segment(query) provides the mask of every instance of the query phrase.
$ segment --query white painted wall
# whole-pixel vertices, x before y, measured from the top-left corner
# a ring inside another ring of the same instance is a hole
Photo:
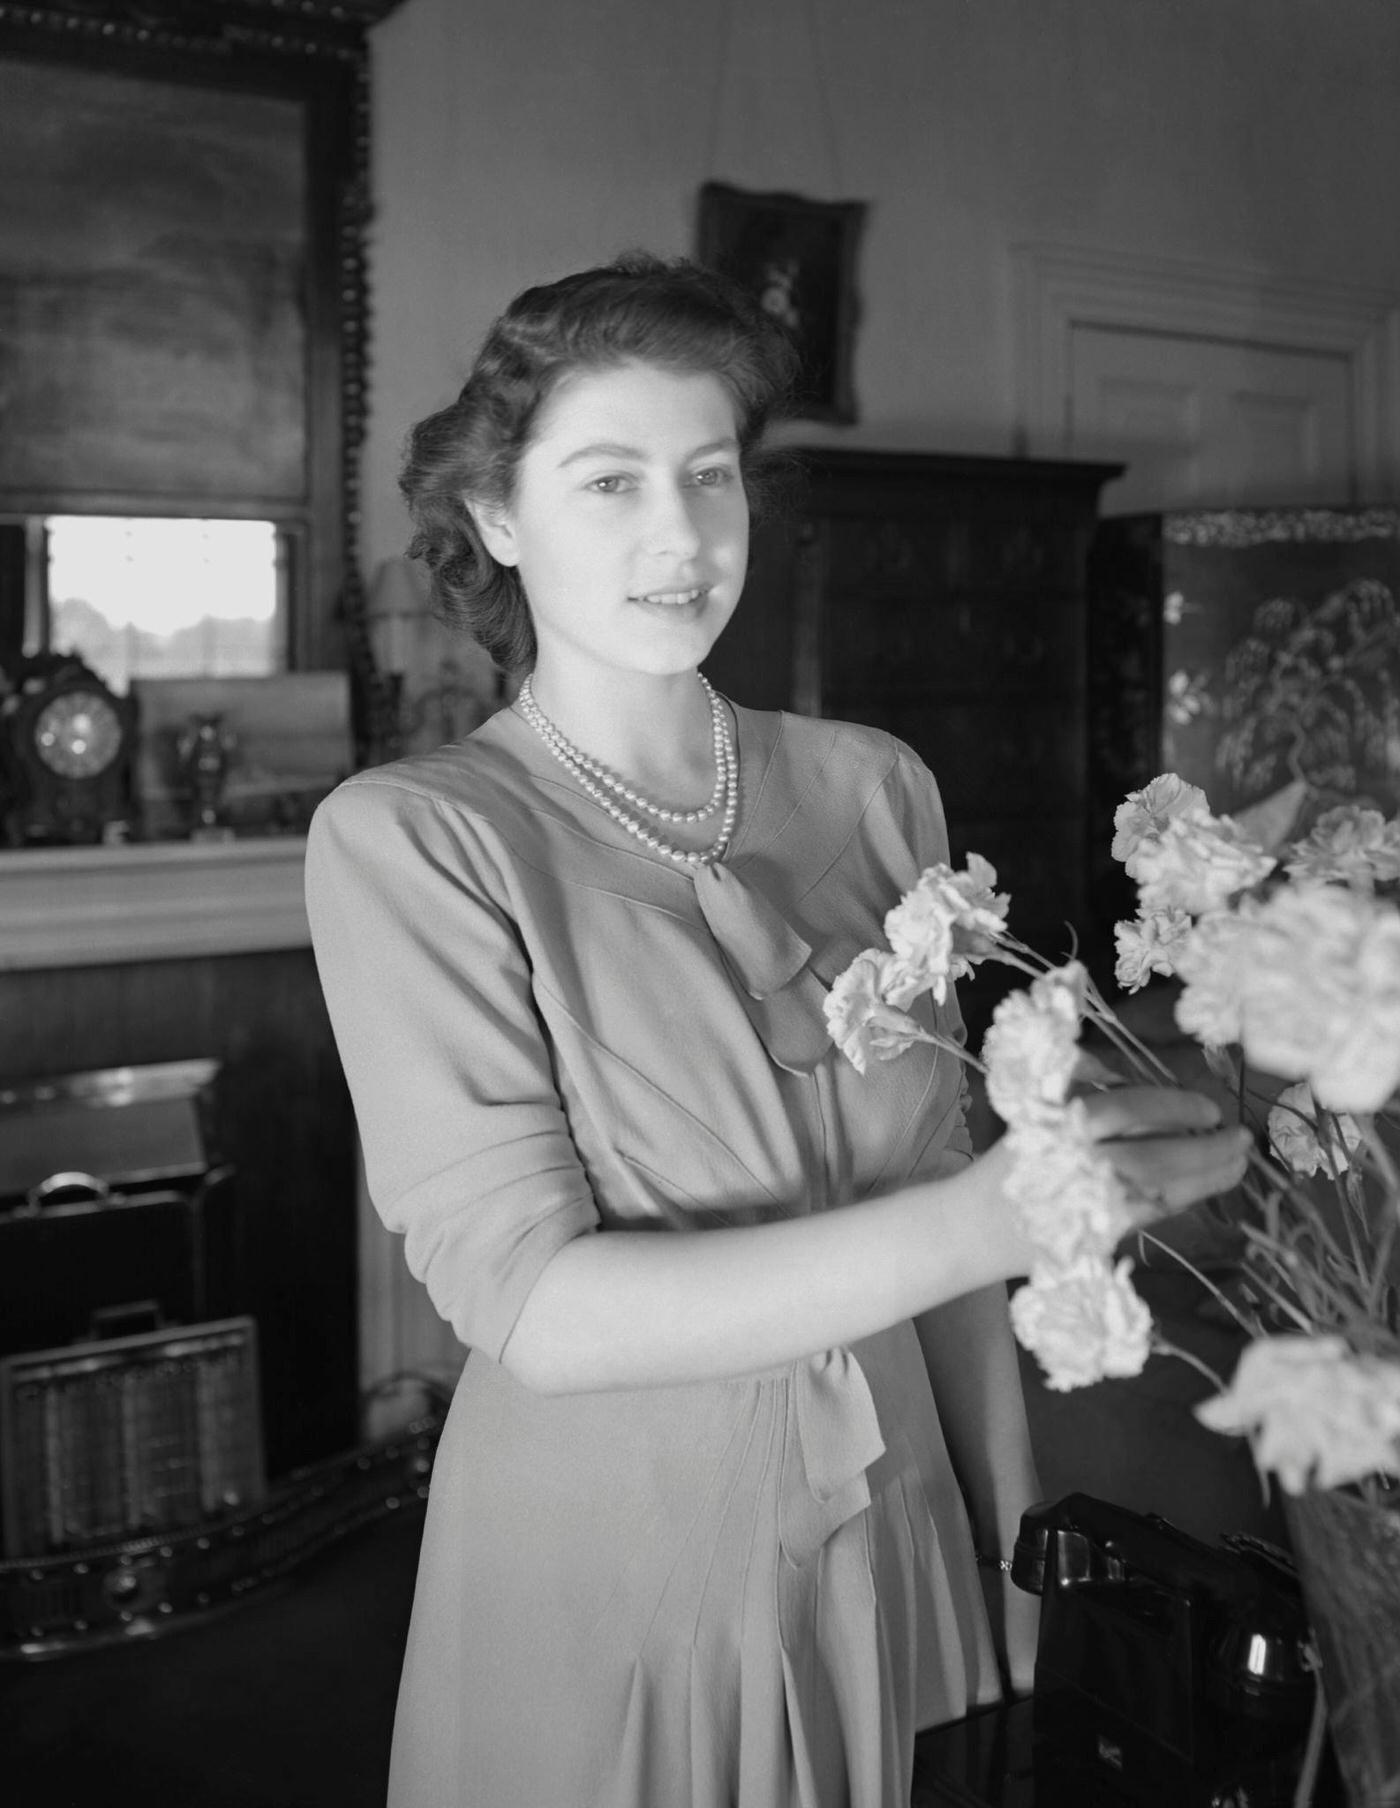
[[[1255,269],[1270,276],[1400,287],[1400,11],[1391,0],[724,0],[408,0],[375,31],[372,413],[365,465],[365,567],[401,549],[405,528],[393,481],[406,427],[453,393],[488,322],[517,289],[640,244],[666,253],[690,250],[696,190],[708,178],[872,203],[859,271],[864,313],[857,349],[858,426],[803,429],[803,437],[856,444],[1005,453],[1017,450],[1011,247],[1030,241]]]

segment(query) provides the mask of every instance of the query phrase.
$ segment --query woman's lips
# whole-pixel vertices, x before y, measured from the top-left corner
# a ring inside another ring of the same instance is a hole
[[[701,600],[708,595],[710,586],[704,585],[680,589],[659,589],[629,596],[629,601],[664,607],[683,607]]]

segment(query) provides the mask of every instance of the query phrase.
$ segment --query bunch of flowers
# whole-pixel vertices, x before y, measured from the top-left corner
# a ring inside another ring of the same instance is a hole
[[[1292,1492],[1355,1482],[1370,1490],[1400,1471],[1400,1174],[1386,1136],[1400,1079],[1400,822],[1355,805],[1328,810],[1304,840],[1270,849],[1237,820],[1213,814],[1203,791],[1168,773],[1129,797],[1116,813],[1113,851],[1139,889],[1137,917],[1116,928],[1118,985],[1133,993],[1157,973],[1181,983],[1175,1016],[1258,1132],[1239,1212],[1243,1247],[1238,1284],[1228,1291],[1197,1275],[1249,1338],[1232,1380],[1196,1410],[1208,1426],[1250,1437],[1256,1462]],[[1029,1278],[1010,1301],[1014,1333],[1039,1359],[1050,1387],[1063,1390],[1140,1370],[1152,1349],[1199,1361],[1164,1341],[1132,1283],[1132,1262],[1117,1252],[1135,1221],[1134,1202],[1091,1133],[1078,1091],[1128,1078],[1169,1086],[1180,1083],[1109,1007],[1078,960],[1055,967],[1010,935],[994,868],[974,853],[963,872],[932,866],[884,920],[888,949],[867,949],[837,981],[826,1001],[830,1034],[859,1071],[920,1041],[937,1043],[982,1069],[990,1103],[1006,1123],[1012,1161],[1008,1185],[1036,1253]],[[998,1004],[978,1060],[918,1021],[910,1008],[924,992],[938,1000],[985,959],[1018,968],[1030,981]],[[1088,1055],[1080,1039],[1088,1024],[1118,1052],[1114,1073]]]

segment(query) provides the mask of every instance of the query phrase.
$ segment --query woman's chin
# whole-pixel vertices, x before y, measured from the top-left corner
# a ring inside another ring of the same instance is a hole
[[[729,610],[716,608],[705,598],[695,603],[680,605],[666,605],[641,602],[629,604],[630,626],[629,640],[640,663],[657,674],[699,665],[706,658],[729,619]]]

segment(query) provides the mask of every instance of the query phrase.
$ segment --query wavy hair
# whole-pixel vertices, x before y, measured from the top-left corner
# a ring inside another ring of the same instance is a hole
[[[518,571],[497,563],[484,546],[467,503],[503,508],[513,499],[518,467],[542,407],[564,375],[637,361],[680,372],[710,372],[724,384],[734,403],[745,492],[752,512],[759,514],[773,487],[782,458],[761,445],[766,427],[790,404],[796,375],[796,354],[788,337],[748,295],[727,279],[686,259],[668,260],[639,252],[521,293],[493,324],[456,401],[415,425],[408,437],[399,484],[414,525],[408,556],[423,560],[430,574],[435,612],[448,624],[469,631],[508,673],[531,667],[537,643]]]

